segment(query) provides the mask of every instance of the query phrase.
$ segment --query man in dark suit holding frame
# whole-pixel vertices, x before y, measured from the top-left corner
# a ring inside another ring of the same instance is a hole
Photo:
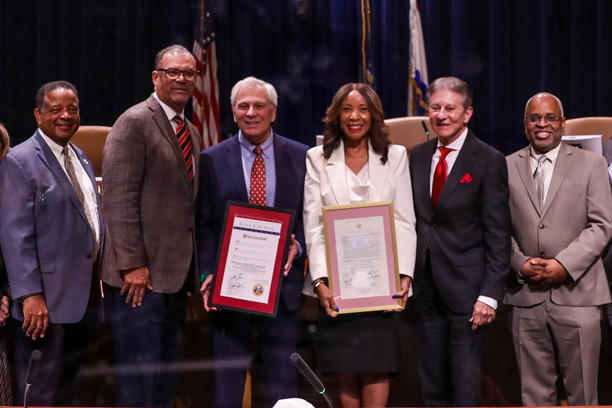
[[[200,272],[206,277],[201,288],[206,310],[210,310],[208,303],[218,248],[220,244],[226,205],[229,200],[295,210],[295,218],[289,253],[281,290],[281,298],[276,318],[262,317],[234,311],[215,311],[212,316],[213,324],[213,351],[216,361],[216,373],[215,407],[241,407],[246,374],[246,365],[252,342],[252,333],[257,330],[264,369],[266,393],[266,406],[273,406],[279,399],[294,397],[297,393],[296,371],[288,357],[297,349],[299,323],[296,312],[302,301],[301,293],[304,276],[304,262],[294,262],[305,250],[302,215],[307,146],[276,134],[270,127],[276,116],[277,94],[272,85],[251,76],[237,83],[232,90],[231,100],[234,119],[240,130],[238,135],[205,150],[201,155],[201,181],[197,235]],[[241,367],[223,366],[231,360],[246,362]]]
[[[493,320],[498,303],[501,299],[510,264],[511,245],[508,176],[506,163],[502,154],[479,140],[466,127],[472,115],[471,92],[466,83],[456,78],[439,78],[431,84],[428,90],[428,114],[432,125],[439,137],[414,147],[410,156],[410,166],[417,223],[417,257],[413,287],[419,350],[419,371],[423,398],[426,406],[476,406],[480,379],[480,365],[487,324]]]

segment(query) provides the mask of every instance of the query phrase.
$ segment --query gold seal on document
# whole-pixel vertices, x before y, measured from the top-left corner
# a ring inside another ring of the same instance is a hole
[[[253,288],[253,294],[257,296],[259,296],[263,295],[264,291],[264,289],[262,285],[260,284],[256,284]]]

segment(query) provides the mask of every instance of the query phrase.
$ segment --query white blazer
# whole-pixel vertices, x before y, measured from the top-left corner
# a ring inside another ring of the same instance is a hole
[[[318,278],[327,277],[327,265],[322,210],[324,206],[346,205],[350,204],[343,142],[333,152],[328,161],[323,158],[323,146],[312,147],[307,153],[306,161],[307,171],[305,181],[303,218],[310,273],[304,283],[304,294],[314,296],[312,282]],[[383,165],[378,154],[369,148],[368,166],[370,186],[367,202],[393,201],[395,229],[398,257],[399,274],[413,277],[416,255],[416,242],[415,217],[407,153],[405,147],[390,144],[387,163]]]

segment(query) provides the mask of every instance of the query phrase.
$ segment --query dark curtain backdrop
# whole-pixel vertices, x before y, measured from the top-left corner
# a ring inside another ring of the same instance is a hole
[[[86,0],[0,0],[0,119],[7,127],[15,143],[25,140],[37,129],[33,114],[35,93],[39,86],[48,81],[64,79],[74,83],[80,94],[82,125],[112,125],[118,116],[129,107],[143,100],[152,92],[151,74],[155,53],[169,44],[176,43],[192,48],[198,1],[174,0]],[[358,81],[360,58],[360,41],[358,34],[360,0],[215,0],[213,8],[216,26],[222,133],[224,138],[237,132],[231,113],[229,98],[232,85],[244,77],[253,75],[272,83],[279,92],[278,116],[274,127],[277,132],[313,146],[316,134],[322,133],[322,119],[336,90],[345,83]],[[374,0],[372,6],[373,40],[378,89],[382,97],[387,117],[404,116],[406,111],[407,75],[409,37],[408,20],[409,0]]]
[[[612,116],[612,83],[610,76],[612,65],[612,2],[604,0],[419,0],[427,55],[430,80],[443,76],[457,76],[469,82],[474,94],[474,114],[470,126],[480,138],[507,154],[527,145],[522,121],[526,100],[540,91],[551,92],[560,98],[564,105],[566,118],[590,116]]]

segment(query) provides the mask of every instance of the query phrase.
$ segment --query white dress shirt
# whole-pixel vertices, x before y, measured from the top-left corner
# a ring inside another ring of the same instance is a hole
[[[97,242],[100,238],[100,225],[99,214],[95,189],[97,185],[95,186],[83,167],[80,160],[74,151],[71,145],[69,143],[69,149],[70,159],[75,171],[75,175],[83,193],[86,205],[89,211],[95,230]],[[51,139],[39,128],[38,131],[53,153],[70,181],[67,170],[64,164],[64,158],[62,153],[64,148]]]
[[[173,128],[175,133],[176,133],[178,127],[178,123],[172,119],[177,115],[181,117],[181,118],[185,123],[184,110],[179,114],[178,114],[170,107],[162,101],[159,98],[155,91],[153,95],[156,100],[160,103],[160,105],[164,111],[170,122]]]
[[[467,136],[468,130],[467,127],[457,139],[445,147],[452,149],[446,156],[447,170],[447,176],[449,175],[463,145]],[[430,174],[430,196],[431,196],[435,171],[441,156],[441,153],[439,147],[444,146],[439,139],[438,142],[438,147],[432,158]],[[495,299],[481,295],[476,299],[497,310],[498,303]]]
[[[545,203],[546,202],[547,192],[549,188],[551,182],[555,164],[560,150],[560,143],[558,146],[544,154],[548,159],[544,161],[542,165],[544,170],[544,182],[543,197],[542,202]],[[535,152],[532,146],[530,149],[530,156],[531,172],[533,176],[537,168],[539,159],[542,155]]]

